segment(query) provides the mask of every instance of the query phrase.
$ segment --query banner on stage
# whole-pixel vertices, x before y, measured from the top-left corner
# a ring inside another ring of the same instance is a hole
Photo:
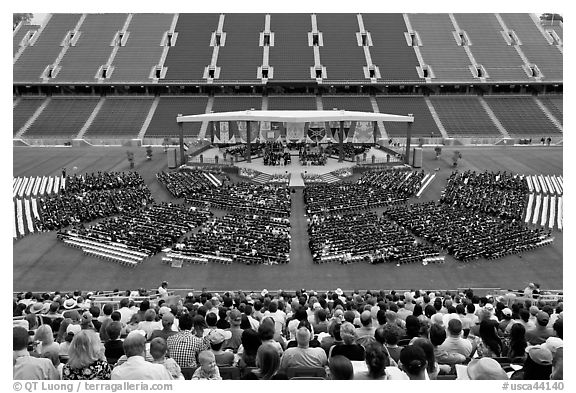
[[[237,121],[236,124],[237,124],[238,136],[239,139],[242,143],[246,143],[247,141],[247,126],[245,121]]]
[[[304,131],[306,123],[286,123],[286,127],[287,131],[286,136],[288,140],[293,141],[300,141],[304,139]]]
[[[223,143],[228,143],[230,139],[229,134],[229,123],[226,121],[221,121],[220,123],[219,121],[220,133],[220,142]]]
[[[373,135],[374,131],[373,122],[369,121],[357,121],[353,138],[353,143],[369,143],[373,141]]]

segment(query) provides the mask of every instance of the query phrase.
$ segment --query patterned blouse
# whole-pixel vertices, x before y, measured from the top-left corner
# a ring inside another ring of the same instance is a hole
[[[63,368],[62,379],[65,380],[110,380],[112,368],[105,360],[98,360],[92,364],[81,369],[72,369],[69,364],[65,364]]]

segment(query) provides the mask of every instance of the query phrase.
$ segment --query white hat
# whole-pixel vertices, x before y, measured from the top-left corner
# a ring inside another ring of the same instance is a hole
[[[342,296],[343,294],[343,292],[341,288],[337,288],[335,291],[335,292],[338,296]]]
[[[76,334],[80,332],[81,330],[81,326],[77,324],[69,324],[67,327],[66,331],[67,335],[69,333]]]
[[[267,295],[268,294],[268,290],[267,289],[263,289],[261,292],[261,294],[263,297]]]

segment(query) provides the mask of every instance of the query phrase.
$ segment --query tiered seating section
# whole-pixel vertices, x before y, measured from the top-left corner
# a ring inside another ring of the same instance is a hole
[[[13,35],[13,57],[21,48],[20,44],[24,37],[27,35],[29,31],[33,31],[38,30],[40,26],[36,25],[22,25],[20,29],[14,34]]]
[[[135,82],[148,81],[152,68],[158,65],[164,48],[160,45],[165,32],[169,30],[173,18],[173,14],[134,14],[127,30],[128,36],[125,46],[120,47],[113,61],[114,71],[110,78],[110,82]]]
[[[416,121],[412,125],[412,137],[430,137],[433,132],[436,137],[440,136],[440,132],[426,104],[424,97],[418,96],[377,96],[376,99],[380,113],[396,114],[401,115],[406,115],[412,113]],[[386,122],[384,126],[389,137],[406,137],[407,123]]]
[[[125,137],[136,138],[147,116],[153,101],[153,97],[139,98],[117,98],[111,97],[105,99],[104,103],[88,129],[84,135],[85,138],[98,137],[106,137],[110,138],[119,137]]]
[[[456,41],[453,35],[454,27],[450,19],[448,14],[409,14],[409,19],[413,28],[419,35],[423,45],[419,48],[425,63],[431,66],[436,79],[434,80],[443,81],[474,81],[473,76],[469,69],[470,61],[464,49],[457,45]]]
[[[547,108],[556,119],[563,125],[563,96],[539,96],[538,98]]]
[[[335,108],[339,110],[356,111],[373,112],[373,109],[370,100],[369,96],[323,96],[322,101],[324,110],[331,110]]]
[[[258,96],[215,96],[213,105],[212,109],[214,113],[222,112],[235,111],[250,110],[248,109],[261,110],[262,108],[262,97]]]
[[[315,110],[317,109],[315,96],[268,96],[268,110]]]
[[[419,64],[414,50],[407,45],[404,33],[408,31],[402,14],[378,14],[364,13],[362,16],[365,29],[370,33],[374,45],[369,48],[373,64],[379,67],[382,80],[389,81],[424,81],[419,76],[416,68]]]
[[[111,44],[117,31],[121,30],[128,15],[126,14],[108,14],[88,14],[79,29],[80,35],[75,46],[70,46],[59,64],[61,68],[57,76],[53,80],[57,82],[78,83],[89,81],[93,82],[97,80],[100,66],[105,65],[112,52],[113,48]]]
[[[178,34],[176,45],[169,49],[164,66],[168,68],[165,78],[166,81],[203,81],[204,68],[210,65],[213,49],[210,45],[211,33],[217,30],[219,14],[179,14],[178,21],[175,30]]]
[[[62,49],[60,45],[68,31],[73,30],[80,17],[80,14],[52,14],[50,19],[37,39],[33,46],[28,46],[13,67],[13,81],[17,83],[42,82],[41,76],[47,66],[53,64]]]
[[[524,62],[513,46],[507,44],[501,33],[502,29],[495,15],[486,13],[487,14],[453,14],[460,28],[465,31],[472,43],[470,49],[477,63],[483,65],[491,80],[506,81],[527,81],[528,77],[526,73],[522,68]]]
[[[549,81],[563,81],[563,65],[562,54],[557,47],[548,43],[534,21],[529,14],[521,14],[503,13],[501,15],[508,28],[514,30],[519,38],[522,44],[520,48],[529,61],[536,64],[544,75],[544,80]]]
[[[184,115],[205,113],[208,100],[207,96],[161,96],[150,123],[146,130],[145,137],[174,137],[180,134],[176,120],[178,114]],[[198,136],[202,124],[198,122],[188,122],[183,124],[184,135],[189,136]]]
[[[74,138],[84,125],[95,108],[98,102],[98,98],[86,97],[63,98],[57,97],[53,97],[50,102],[35,121],[28,129],[25,133],[23,137],[34,138],[40,138],[61,137]]]
[[[259,46],[259,34],[264,30],[265,14],[226,14],[224,21],[223,30],[226,34],[225,46],[219,48],[217,64],[221,69],[219,77],[219,81],[245,81],[260,82],[257,79],[257,73],[258,67],[262,64],[263,48]]]
[[[13,109],[13,135],[15,135],[25,124],[28,120],[42,104],[44,100],[44,97],[23,97],[16,105]]]
[[[551,134],[559,134],[560,130],[545,116],[532,97],[513,97],[485,96],[484,98],[502,125],[506,128],[510,135],[515,136],[527,135],[548,136]]]
[[[486,112],[477,97],[473,96],[460,96],[456,97],[450,96],[430,96],[430,100],[443,126],[450,137],[463,136],[499,136],[500,132]]]
[[[310,67],[314,66],[314,61],[313,48],[308,46],[308,33],[312,30],[310,14],[270,14],[270,30],[275,33],[274,46],[270,47],[269,56],[269,65],[274,67],[274,81],[311,81]]]
[[[323,45],[320,49],[320,59],[322,66],[326,67],[326,71],[327,75],[326,80],[328,83],[334,81],[367,81],[362,68],[367,66],[363,48],[357,44],[356,34],[359,30],[359,27],[356,14],[317,14],[316,17],[318,30],[323,34]]]

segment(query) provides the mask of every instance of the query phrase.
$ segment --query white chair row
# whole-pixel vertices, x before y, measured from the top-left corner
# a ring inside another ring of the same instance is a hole
[[[23,212],[22,199],[17,199],[16,202],[16,218],[18,233],[19,236],[23,236],[26,234],[25,231],[24,223],[23,218]]]
[[[434,179],[436,176],[436,174],[432,174],[428,179],[422,186],[416,195],[417,198],[418,196],[418,199],[427,187]],[[426,176],[428,176],[427,174]],[[426,177],[425,178],[426,180]]]
[[[85,254],[93,256],[110,261],[116,262],[123,266],[134,268],[139,263],[132,260],[104,253],[97,251],[85,249],[82,250]]]
[[[31,196],[38,196],[48,194],[58,194],[65,186],[65,179],[58,176],[42,177],[36,176],[38,177],[18,177],[13,180],[13,198],[27,198]]]
[[[118,243],[104,243],[76,236],[71,235],[68,239],[83,244],[87,246],[95,246],[104,248],[112,251],[121,252],[125,254],[129,254],[140,258],[141,259],[147,258],[149,255],[143,252],[135,250],[130,249],[126,247],[122,247],[118,246]]]
[[[112,250],[94,245],[88,245],[77,242],[73,240],[68,240],[68,239],[64,241],[66,244],[80,248],[84,251],[88,250],[97,252],[105,254],[111,257],[116,257],[133,261],[137,263],[141,263],[143,259],[136,257],[132,255]]]

